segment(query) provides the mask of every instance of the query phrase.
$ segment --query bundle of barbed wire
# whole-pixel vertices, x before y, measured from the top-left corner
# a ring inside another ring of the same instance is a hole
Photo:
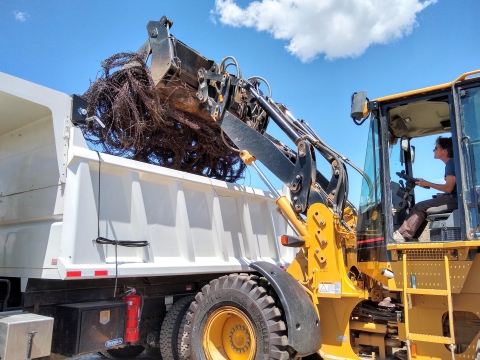
[[[167,99],[159,97],[149,69],[145,64],[143,55],[135,53],[118,53],[101,62],[102,71],[82,97],[89,103],[88,112],[90,116],[97,115],[105,125],[104,129],[96,122],[90,122],[82,128],[85,138],[92,144],[101,147],[103,152],[144,162],[230,182],[235,182],[243,177],[245,166],[233,149],[233,143],[225,136],[223,141],[219,125],[175,108]]]

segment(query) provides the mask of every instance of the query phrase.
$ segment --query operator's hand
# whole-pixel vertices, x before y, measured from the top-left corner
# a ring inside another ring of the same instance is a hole
[[[414,183],[418,186],[423,187],[428,187],[430,183],[421,178],[418,178],[416,182]]]

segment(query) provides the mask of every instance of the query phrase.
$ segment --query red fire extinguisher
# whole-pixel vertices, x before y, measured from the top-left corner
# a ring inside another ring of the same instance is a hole
[[[126,325],[125,342],[137,342],[139,338],[139,326],[141,311],[141,296],[137,295],[135,289],[131,289],[129,293],[125,297],[123,302],[127,304],[126,319]]]

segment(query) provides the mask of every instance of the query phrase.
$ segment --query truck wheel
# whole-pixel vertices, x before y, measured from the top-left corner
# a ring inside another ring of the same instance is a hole
[[[186,314],[189,307],[195,296],[187,296],[176,301],[167,313],[162,323],[160,335],[160,351],[163,360],[173,360],[184,359],[186,358],[184,353],[186,349],[186,345],[183,341],[184,333],[184,328],[186,321]]]
[[[290,358],[287,349],[287,333],[285,324],[281,317],[281,313],[274,300],[263,287],[259,286],[248,274],[231,274],[212,281],[207,285],[203,287],[201,292],[196,295],[187,314],[187,323],[185,327],[185,342],[188,346],[186,354],[194,360],[204,360],[209,359],[223,360],[231,359],[246,360],[275,359],[282,360]]]
[[[132,346],[128,346],[123,348],[104,350],[100,352],[100,354],[109,359],[116,360],[120,360],[133,359],[141,354],[145,349],[142,345],[134,345]]]

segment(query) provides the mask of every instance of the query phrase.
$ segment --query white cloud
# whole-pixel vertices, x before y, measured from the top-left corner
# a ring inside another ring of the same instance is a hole
[[[15,11],[13,13],[16,20],[20,21],[21,22],[25,22],[26,20],[29,16],[29,14],[25,12]]]
[[[272,34],[274,38],[288,41],[286,48],[290,53],[299,57],[302,62],[309,62],[321,53],[328,59],[360,56],[371,44],[383,44],[410,34],[416,24],[416,14],[438,0],[264,0],[251,2],[244,8],[240,7],[234,0],[215,0],[215,8],[212,13],[221,23],[236,27],[249,27]]]

